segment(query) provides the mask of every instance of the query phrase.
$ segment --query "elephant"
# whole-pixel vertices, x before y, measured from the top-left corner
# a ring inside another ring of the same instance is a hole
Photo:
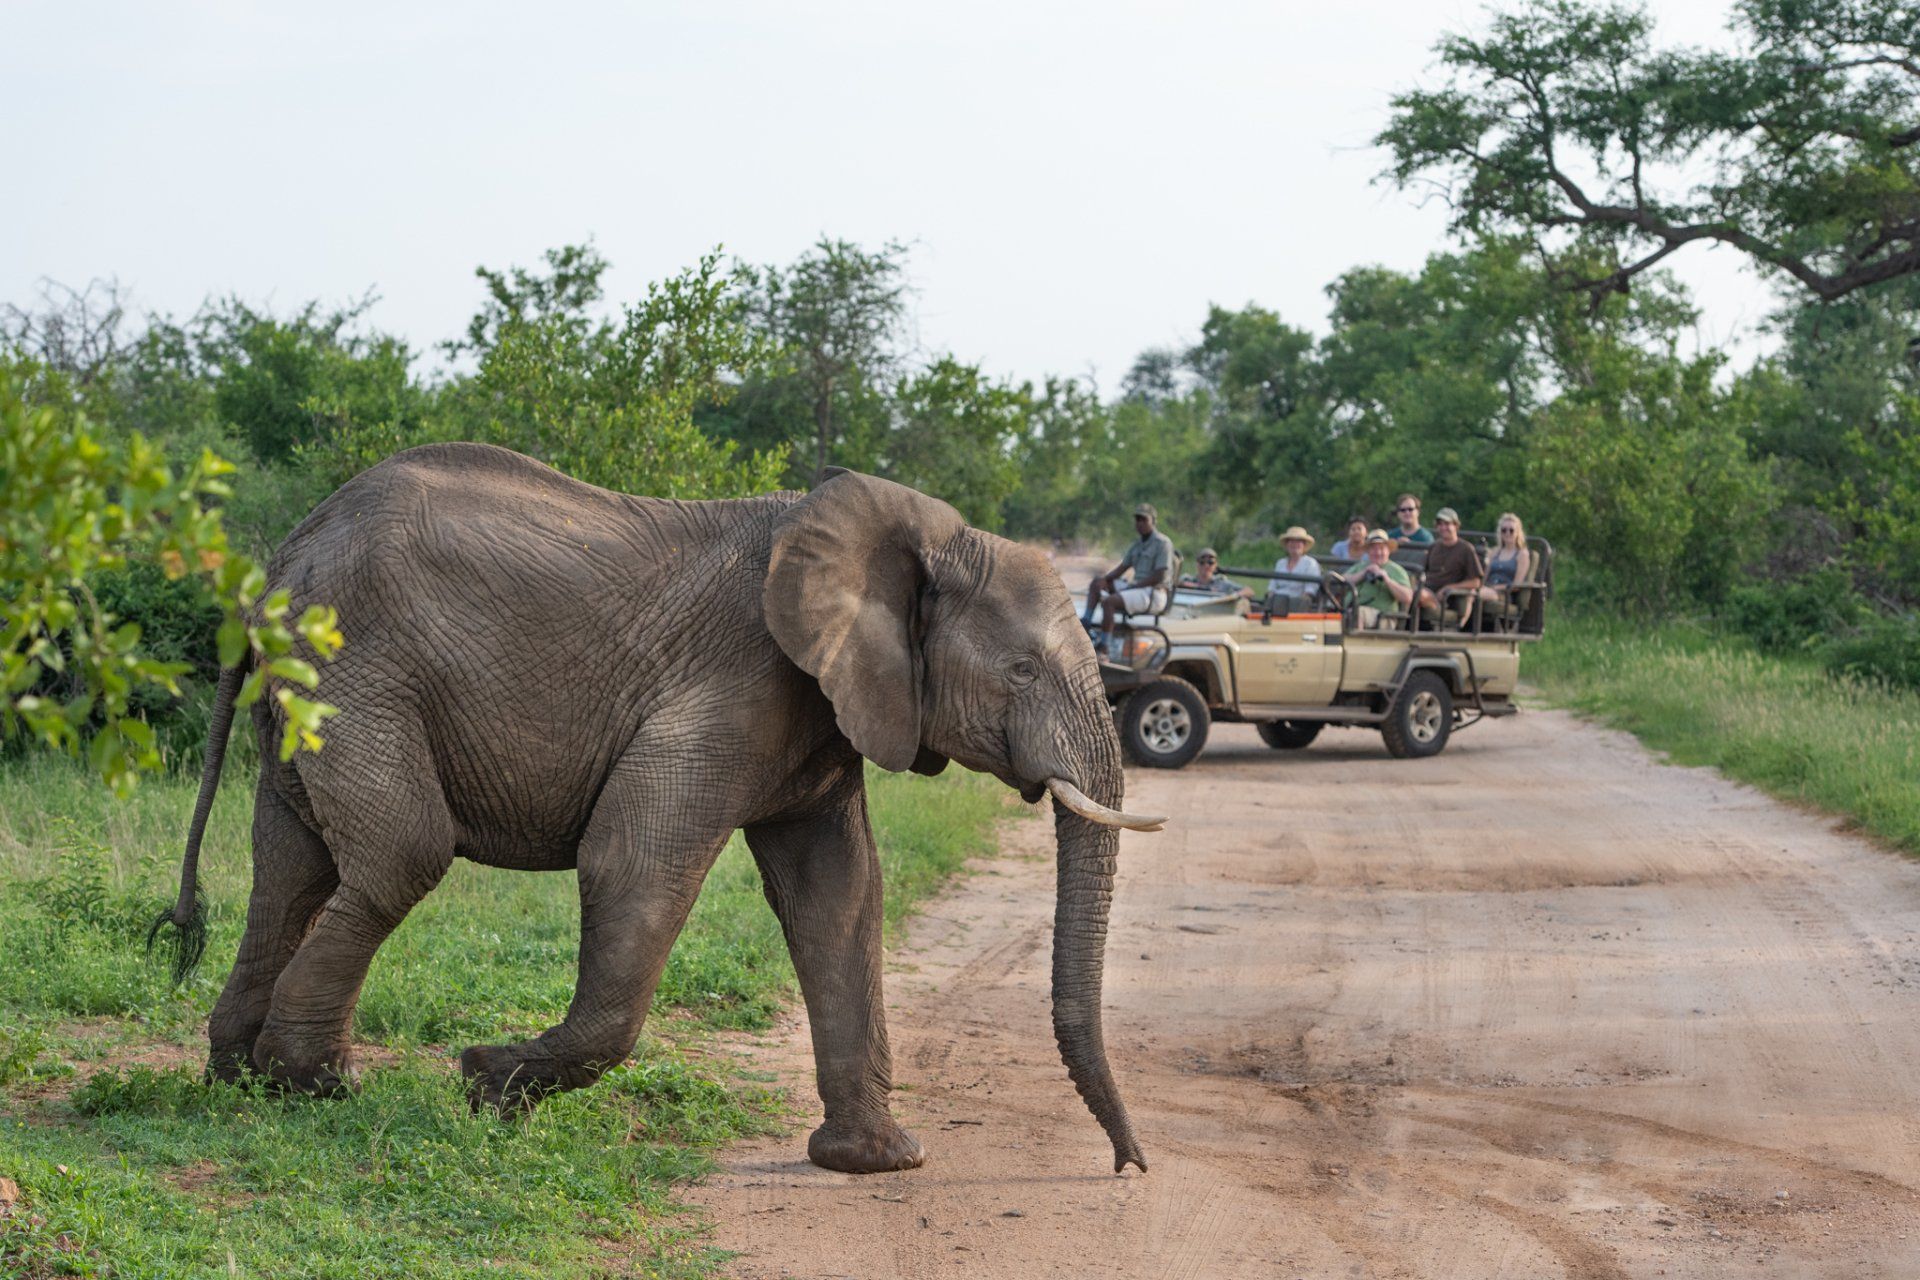
[[[269,695],[251,707],[262,756],[252,822],[253,880],[238,957],[208,1022],[210,1076],[264,1075],[283,1088],[322,1095],[353,1086],[351,1018],[374,952],[459,857],[506,870],[575,871],[582,906],[577,988],[564,1019],[529,1042],[468,1047],[458,1062],[475,1107],[525,1108],[552,1091],[588,1086],[632,1051],[671,948],[713,863],[734,830],[743,830],[792,956],[810,1020],[823,1122],[806,1144],[814,1164],[855,1174],[918,1167],[924,1148],[890,1114],[891,1066],[882,1000],[882,895],[862,762],[933,775],[951,761],[998,778],[1032,804],[1052,794],[1058,859],[1051,982],[1054,1032],[1071,1081],[1112,1142],[1116,1170],[1147,1166],[1107,1060],[1101,1022],[1103,955],[1121,826],[1155,830],[1164,819],[1122,813],[1121,753],[1091,644],[1056,573],[1041,553],[969,526],[949,505],[887,480],[833,468],[812,490],[714,502],[655,499],[600,490],[505,448],[459,442],[411,448],[359,474],[319,504],[271,558],[266,589],[337,608],[347,643],[324,672],[320,696],[338,708],[321,750],[280,763],[281,713]],[[157,924],[194,924],[200,847],[245,666],[223,673],[175,908]]]

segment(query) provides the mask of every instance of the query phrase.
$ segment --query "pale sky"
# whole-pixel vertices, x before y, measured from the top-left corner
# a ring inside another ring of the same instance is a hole
[[[90,3],[0,0],[1,95],[10,189],[0,204],[0,300],[27,302],[43,275],[71,284],[116,274],[142,307],[186,314],[211,293],[282,306],[380,293],[372,321],[423,348],[458,333],[480,297],[474,266],[534,265],[545,248],[591,237],[613,264],[610,295],[628,299],[717,244],[750,261],[790,261],[822,233],[874,245],[891,237],[911,242],[921,346],[980,362],[994,375],[1092,374],[1109,395],[1141,348],[1191,341],[1210,302],[1274,307],[1287,321],[1324,331],[1325,284],[1356,264],[1412,269],[1443,244],[1444,211],[1370,180],[1385,160],[1370,144],[1395,89],[1433,79],[1431,47],[1442,31],[1480,28],[1483,9],[1462,0],[1232,3],[521,3],[402,4]],[[1770,292],[1732,253],[1694,246],[1670,259],[1705,307],[1699,342],[1749,353]],[[1652,0],[1667,39],[1722,43],[1725,0]]]

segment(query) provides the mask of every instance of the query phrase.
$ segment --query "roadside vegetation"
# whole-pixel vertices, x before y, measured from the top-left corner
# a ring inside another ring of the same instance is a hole
[[[251,788],[238,769],[219,793],[203,872],[215,941],[200,973],[177,991],[142,944],[154,908],[170,898],[195,784],[188,778],[153,779],[118,804],[79,766],[42,756],[0,771],[0,1174],[17,1185],[18,1202],[0,1204],[0,1275],[181,1277],[238,1274],[351,1278],[705,1273],[712,1256],[670,1211],[674,1186],[709,1167],[706,1153],[732,1138],[783,1123],[785,1098],[708,1046],[715,1030],[764,1028],[797,991],[786,949],[749,854],[736,838],[718,863],[673,954],[637,1055],[595,1088],[553,1098],[522,1120],[470,1113],[453,1057],[465,1046],[533,1035],[564,1015],[574,979],[579,906],[572,876],[507,873],[460,862],[379,952],[356,1017],[366,1087],[355,1096],[322,1102],[200,1082],[205,1024],[245,916]],[[995,822],[1013,810],[997,782],[957,770],[936,780],[875,773],[871,800],[886,876],[889,931],[968,857],[991,849]]]

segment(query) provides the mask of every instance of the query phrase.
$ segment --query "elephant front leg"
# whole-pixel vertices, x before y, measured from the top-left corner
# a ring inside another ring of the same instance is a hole
[[[807,1006],[815,1053],[818,1090],[825,1109],[825,1122],[809,1137],[808,1158],[823,1167],[853,1174],[917,1168],[925,1159],[921,1145],[890,1114],[891,1063],[885,1024],[881,978],[882,886],[860,769],[855,765],[823,811],[803,819],[748,827],[747,839],[762,872],[766,892],[785,933]]]
[[[635,1045],[670,952],[708,872],[732,831],[682,794],[671,794],[658,780],[672,771],[647,767],[637,755],[623,762],[602,792],[580,847],[578,867],[582,906],[582,927],[577,988],[565,1020],[529,1042],[468,1048],[459,1059],[474,1103],[504,1110],[526,1108],[548,1093],[587,1086],[627,1058]]]

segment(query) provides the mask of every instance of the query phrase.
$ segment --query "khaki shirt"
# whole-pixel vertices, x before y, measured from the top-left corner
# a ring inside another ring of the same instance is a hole
[[[1160,586],[1171,589],[1171,571],[1173,552],[1170,540],[1164,533],[1156,530],[1143,538],[1138,538],[1125,552],[1121,560],[1122,569],[1131,569],[1133,584],[1140,585],[1157,570],[1164,574]]]

